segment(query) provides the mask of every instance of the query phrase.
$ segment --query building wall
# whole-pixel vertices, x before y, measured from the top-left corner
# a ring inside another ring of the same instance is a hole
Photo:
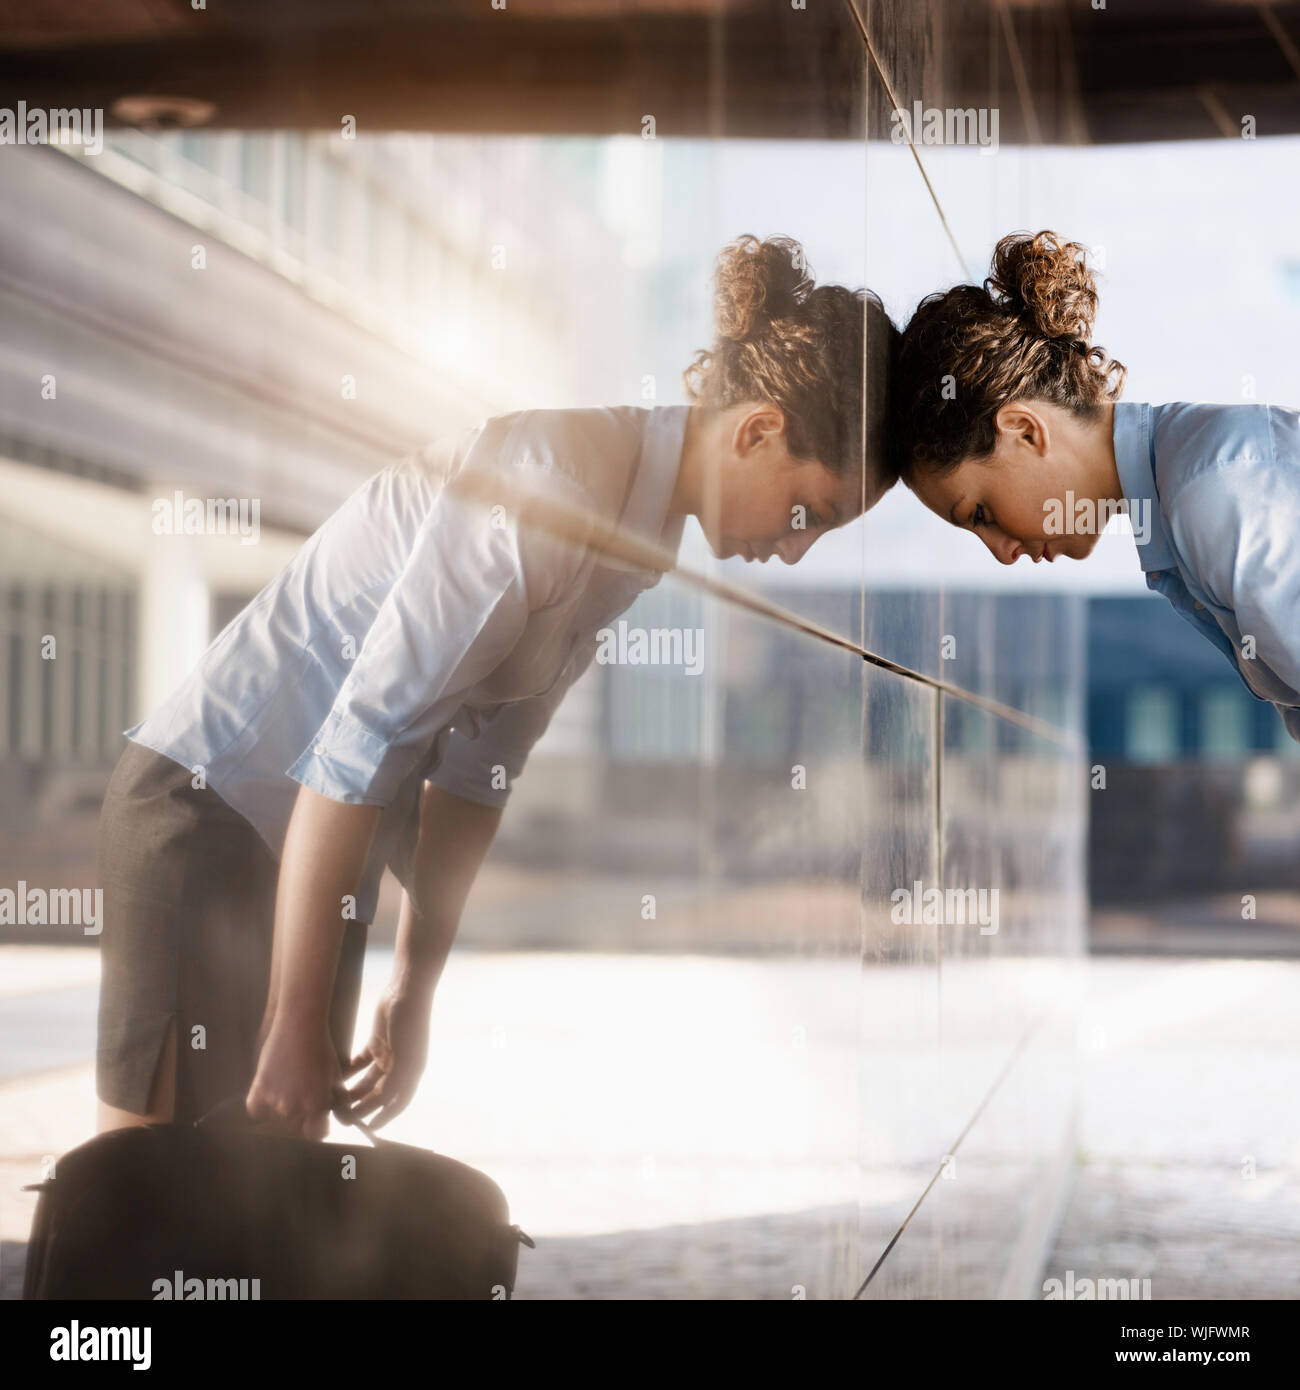
[[[582,347],[597,315],[620,318],[619,262],[582,172],[540,142],[222,132],[154,134],[115,131],[100,152],[7,145],[0,169],[0,776],[9,831],[0,858],[29,870],[89,882],[95,809],[127,729],[182,680],[218,629],[282,567],[294,549],[363,479],[415,447],[504,410],[613,391],[622,359],[608,346],[584,371]],[[255,545],[226,537],[155,535],[151,507],[180,491],[185,498],[231,499],[259,510]],[[583,277],[543,273],[560,244],[583,265]]]

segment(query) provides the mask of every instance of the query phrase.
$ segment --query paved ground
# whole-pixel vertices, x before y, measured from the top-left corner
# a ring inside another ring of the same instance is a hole
[[[1093,959],[1090,1001],[1084,1025],[1080,1141],[1072,1191],[1047,1274],[1059,1278],[1150,1278],[1152,1299],[1207,1298],[1300,1299],[1300,961]]]
[[[754,1047],[822,998],[828,964],[791,965],[694,957],[501,956],[466,952],[455,958],[437,1006],[434,1058],[420,1099],[385,1132],[452,1151],[497,1177],[540,1244],[522,1253],[519,1298],[700,1298],[789,1297],[791,1250],[827,1248],[857,1229],[854,1174],[834,1159],[846,1149],[833,1098],[844,1092],[838,1052],[797,1073],[783,1047],[754,1064]],[[1080,1141],[1071,1195],[1046,1275],[1151,1280],[1151,1297],[1300,1297],[1300,1008],[1300,961],[1094,958],[1081,1037]],[[92,950],[0,946],[0,1297],[17,1297],[34,1197],[17,1189],[38,1177],[42,1155],[61,1153],[93,1133],[92,1049],[97,962]],[[622,1027],[657,1037],[631,1075],[591,1052],[589,1036]],[[635,969],[653,1007],[631,1015],[615,983]],[[786,1132],[812,1075],[823,1086],[800,1133]],[[363,1019],[387,968],[380,952],[368,967]],[[683,1108],[683,1088],[662,1092],[662,1076],[691,1077],[692,1107]],[[600,1100],[597,1107],[555,1104],[566,1088]],[[717,1018],[716,1031],[704,1038],[682,1019]],[[771,1113],[786,1117],[782,1133],[763,1121]],[[705,1135],[728,1134],[725,1152]],[[664,1114],[679,1128],[665,1137]]]

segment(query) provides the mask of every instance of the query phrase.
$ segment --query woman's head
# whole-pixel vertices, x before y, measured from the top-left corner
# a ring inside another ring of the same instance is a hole
[[[1096,283],[1083,247],[1044,231],[1008,235],[997,243],[989,275],[982,287],[966,284],[924,298],[903,334],[891,386],[891,459],[893,468],[930,508],[959,526],[974,528],[999,560],[1009,564],[1025,552],[1033,558],[1083,557],[1094,547],[1098,533],[1060,533],[1056,528],[1069,494],[1096,499],[1109,490],[1113,469],[1106,460],[1111,405],[1122,389],[1126,369],[1090,341],[1097,305]]]
[[[888,374],[899,333],[873,294],[836,285],[815,286],[799,243],[787,237],[741,237],[724,248],[718,258],[715,280],[715,343],[711,350],[698,352],[684,376],[688,397],[698,405],[683,462],[690,502],[716,554],[766,560],[774,553],[793,564],[821,533],[850,521],[875,503],[893,482],[886,465],[885,433]]]

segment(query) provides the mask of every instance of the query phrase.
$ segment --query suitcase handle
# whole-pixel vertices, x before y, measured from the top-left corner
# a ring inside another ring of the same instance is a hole
[[[250,1116],[245,1107],[245,1094],[241,1092],[220,1101],[193,1123],[196,1130],[219,1126],[227,1128],[252,1129],[261,1123]],[[330,1112],[342,1123],[360,1129],[377,1148],[394,1143],[385,1136],[380,1135],[362,1120],[350,1116],[340,1102]]]

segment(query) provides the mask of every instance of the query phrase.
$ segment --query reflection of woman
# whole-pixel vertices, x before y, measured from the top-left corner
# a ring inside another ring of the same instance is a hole
[[[796,242],[741,238],[718,259],[716,345],[687,371],[692,406],[527,411],[496,418],[388,468],[359,488],[218,638],[167,702],[134,730],[110,784],[101,823],[100,868],[106,898],[97,1069],[101,1127],[200,1115],[226,1097],[244,1093],[250,1115],[312,1138],[325,1135],[332,1102],[380,1125],[407,1105],[424,1065],[431,1000],[471,884],[493,836],[512,782],[564,692],[594,656],[598,631],[659,577],[511,519],[508,508],[474,509],[444,482],[491,472],[676,552],[687,515],[697,515],[715,554],[794,563],[819,535],[856,517],[884,491],[878,471],[863,480],[863,418],[869,420],[868,457],[880,459],[885,368],[897,334],[873,296],[835,286],[812,287]],[[362,953],[385,864],[404,884],[394,969],[366,1048],[350,1055]],[[868,410],[862,405],[864,323],[872,356]],[[365,1071],[344,1096],[342,1077]]]
[[[1004,565],[1027,553],[1034,560],[1088,556],[1106,522],[1117,510],[1129,516],[1148,586],[1159,591],[1232,661],[1248,690],[1278,707],[1290,735],[1300,741],[1300,549],[1300,412],[1265,404],[1143,404],[1116,402],[1126,370],[1089,341],[1098,295],[1081,246],[1042,232],[1010,235],[999,241],[985,288],[965,284],[924,299],[905,330],[890,387],[898,441],[893,464],[919,498],[952,524],[973,530]]]

